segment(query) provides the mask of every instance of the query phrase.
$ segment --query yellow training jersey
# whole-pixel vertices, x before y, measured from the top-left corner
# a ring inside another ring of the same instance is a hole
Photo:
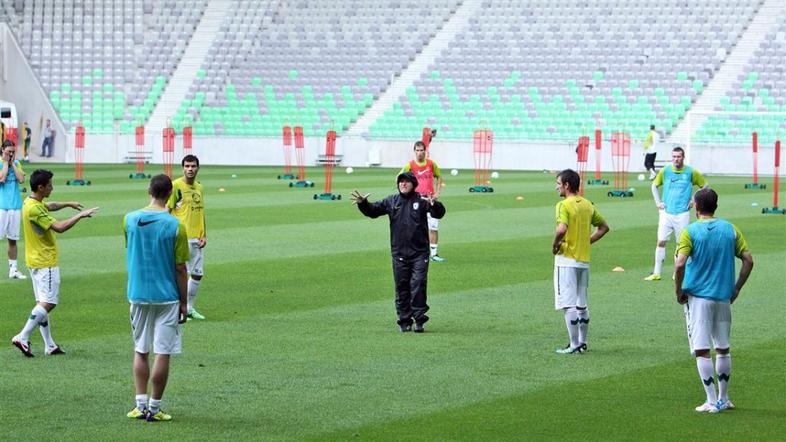
[[[204,201],[203,196],[203,189],[201,184],[195,181],[192,185],[187,184],[182,177],[173,181],[173,191],[167,205],[171,211],[172,215],[176,217],[185,225],[189,239],[197,239],[205,237]]]
[[[52,217],[45,203],[29,197],[24,200],[22,212],[22,220],[25,243],[25,251],[26,267],[36,269],[58,266],[58,250],[54,231],[50,228],[56,219]]]
[[[590,263],[590,238],[592,234],[592,226],[599,226],[605,221],[593,204],[588,200],[580,196],[570,196],[559,202],[556,206],[556,224],[564,224],[568,226],[559,254],[577,261],[586,263]]]

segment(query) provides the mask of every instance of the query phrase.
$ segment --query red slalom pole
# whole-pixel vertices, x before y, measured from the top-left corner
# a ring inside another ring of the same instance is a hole
[[[336,132],[331,129],[326,134],[325,163],[325,186],[323,194],[314,194],[314,200],[340,200],[342,195],[336,195],[331,193],[333,171],[335,163]]]
[[[167,176],[172,177],[172,172],[174,160],[174,140],[175,134],[173,128],[163,128],[163,140],[162,144],[164,172]]]
[[[589,136],[581,136],[578,141],[577,152],[577,167],[580,178],[580,186],[579,193],[582,197],[584,194],[585,187],[583,183],[586,171],[588,159],[589,143]]]
[[[303,128],[297,125],[294,129],[294,140],[298,173],[297,177],[298,181],[289,183],[289,187],[314,187],[314,183],[305,179],[305,167],[304,163],[305,159],[304,147],[304,137]]]
[[[183,152],[184,156],[192,154],[193,142],[192,128],[189,126],[184,127],[182,132],[183,140]]]
[[[84,158],[85,136],[85,129],[81,124],[75,128],[75,178],[66,182],[67,185],[77,185],[81,186],[86,185],[91,185],[90,181],[83,179],[83,164]]]
[[[284,163],[283,174],[277,176],[278,179],[287,179],[292,180],[296,178],[292,173],[291,156],[293,136],[292,132],[292,128],[289,126],[284,126],[282,130],[282,139],[283,147]]]
[[[754,131],[752,134],[752,142],[753,164],[753,182],[744,185],[744,189],[766,189],[766,184],[759,184],[758,175],[758,133]]]
[[[776,139],[775,146],[775,152],[774,175],[773,179],[774,183],[773,188],[774,192],[773,201],[773,208],[763,208],[762,211],[763,214],[786,214],[786,209],[782,209],[778,207],[779,179],[780,154],[781,148],[781,141]]]
[[[136,146],[135,155],[136,169],[135,173],[128,174],[130,179],[146,179],[151,177],[144,173],[145,161],[145,155],[144,151],[145,145],[145,130],[144,126],[137,126],[135,129],[135,148]]]
[[[595,148],[595,172],[594,179],[588,180],[587,184],[592,186],[597,185],[608,185],[610,181],[602,179],[601,170],[601,160],[602,138],[602,133],[601,129],[596,129],[594,134]]]

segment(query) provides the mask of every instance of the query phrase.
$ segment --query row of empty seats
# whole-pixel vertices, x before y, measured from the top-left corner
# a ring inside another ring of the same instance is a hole
[[[406,132],[411,133],[424,125],[439,128],[442,137],[467,140],[477,127],[494,127],[496,137],[504,139],[574,139],[595,127],[611,130],[645,128],[653,124],[668,133],[672,130],[709,82],[759,7],[760,1],[709,3],[669,0],[643,5],[633,2],[571,0],[563,1],[500,2],[487,0],[478,15],[471,18],[468,28],[443,51],[432,66],[370,129],[371,136],[382,138],[395,138]]]

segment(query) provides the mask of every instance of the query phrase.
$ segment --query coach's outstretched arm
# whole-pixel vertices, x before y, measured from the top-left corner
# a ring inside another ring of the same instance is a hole
[[[388,214],[388,200],[387,198],[374,203],[369,203],[368,198],[369,194],[362,194],[354,189],[350,196],[353,204],[357,204],[360,211],[366,216],[371,218],[375,218]]]

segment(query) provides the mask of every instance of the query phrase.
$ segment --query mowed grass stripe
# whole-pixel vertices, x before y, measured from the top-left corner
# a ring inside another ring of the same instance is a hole
[[[703,394],[690,358],[596,379],[562,383],[530,393],[517,394],[456,408],[448,406],[437,412],[414,413],[405,418],[313,436],[306,440],[400,440],[402,432],[417,433],[417,437],[424,440],[561,440],[573,436],[611,440],[697,440],[706,438],[709,430],[714,440],[742,440],[754,437],[758,440],[782,440],[786,401],[781,393],[786,386],[782,376],[776,376],[772,368],[762,377],[761,367],[772,367],[773,362],[786,363],[776,340],[735,352],[733,379],[729,392],[738,408],[715,416],[695,412],[692,408],[703,400]],[[420,408],[411,402],[406,405],[411,409]]]
[[[552,310],[549,280],[533,283],[432,296],[435,318],[426,336],[402,335],[394,330],[391,303],[382,301],[353,305],[342,305],[304,312],[258,313],[257,317],[187,324],[186,333],[187,353],[177,359],[167,402],[197,435],[205,431],[220,431],[240,437],[252,437],[248,427],[264,422],[266,435],[288,438],[404,417],[408,418],[518,393],[537,391],[561,383],[615,376],[645,367],[659,372],[661,364],[684,360],[689,368],[681,310],[671,301],[651,300],[645,315],[620,303],[618,293],[593,297],[592,351],[583,358],[561,357],[552,352],[565,339],[561,316]],[[87,385],[75,380],[70,388],[79,389],[86,400],[83,410],[105,425],[135,430],[121,418],[130,396],[122,379],[107,373],[107,367],[125,368],[131,356],[116,350],[130,345],[128,337],[121,334],[71,343],[69,358],[56,360],[34,359],[34,374],[14,373],[20,383],[28,376],[52,377],[79,367],[81,378],[94,380]],[[20,402],[9,417],[42,407],[34,396]],[[747,323],[738,321],[736,333],[748,337],[744,342],[760,343],[764,336],[749,332]],[[69,399],[62,387],[50,397],[52,405]],[[12,371],[32,361],[19,358],[10,360]],[[775,308],[760,303],[761,312],[776,317]],[[735,345],[736,354],[745,354],[746,343]],[[222,412],[232,411],[232,419],[221,419]],[[251,302],[232,302],[237,310]],[[214,336],[232,337],[228,341],[212,340]],[[560,409],[542,410],[551,415]],[[401,407],[404,402],[418,407]]]

